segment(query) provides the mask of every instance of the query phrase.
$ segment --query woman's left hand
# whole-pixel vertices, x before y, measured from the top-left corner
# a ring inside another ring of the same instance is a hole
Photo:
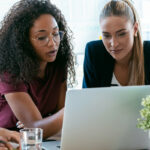
[[[19,148],[21,150],[20,137],[20,136],[19,132],[13,131],[8,130],[3,128],[0,128],[0,142],[1,140],[0,145],[0,150],[5,150],[6,149],[13,150],[13,146],[8,142],[14,142],[19,144],[20,145]]]

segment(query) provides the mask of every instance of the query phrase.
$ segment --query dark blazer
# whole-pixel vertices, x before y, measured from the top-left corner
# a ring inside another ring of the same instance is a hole
[[[107,87],[111,86],[111,82],[113,73],[115,60],[113,58],[107,51],[104,46],[102,41],[100,40],[96,41],[92,41],[88,43],[87,43],[85,51],[84,66],[84,73],[83,84],[83,88],[94,87]],[[144,56],[145,74],[145,84],[150,84],[150,41],[144,41]]]

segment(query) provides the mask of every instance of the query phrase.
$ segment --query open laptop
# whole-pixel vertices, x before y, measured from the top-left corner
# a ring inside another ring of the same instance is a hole
[[[127,86],[125,87],[119,87],[99,88],[95,88],[76,90],[71,90],[67,92],[65,107],[64,118],[62,133],[61,146],[61,150],[133,150],[146,149],[150,148],[150,140],[148,137],[148,133],[136,127],[137,123],[137,118],[141,117],[139,112],[142,107],[141,104],[141,99],[146,96],[150,94],[150,86]]]

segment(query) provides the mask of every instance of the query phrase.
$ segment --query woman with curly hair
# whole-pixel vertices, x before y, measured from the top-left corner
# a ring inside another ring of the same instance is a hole
[[[10,129],[16,129],[16,124],[18,120],[22,122],[25,127],[39,127],[44,129],[44,138],[52,135],[58,132],[62,126],[64,104],[67,87],[67,79],[69,79],[69,85],[73,83],[75,79],[74,63],[73,58],[72,46],[70,42],[71,38],[68,33],[69,29],[63,16],[60,10],[48,0],[21,0],[14,5],[4,19],[1,26],[0,33],[0,98],[0,127],[4,127]]]

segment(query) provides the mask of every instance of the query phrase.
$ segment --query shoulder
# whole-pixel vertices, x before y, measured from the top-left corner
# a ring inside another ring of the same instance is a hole
[[[150,41],[144,41],[143,46],[144,52],[144,56],[145,62],[149,63],[150,55]]]
[[[22,80],[18,81],[15,80],[15,76],[13,79],[12,76],[8,73],[4,73],[3,76],[0,76],[0,92],[1,96],[3,94],[14,92],[26,92],[28,87],[27,88],[27,84]]]
[[[149,84],[150,82],[150,60],[149,62],[150,56],[150,41],[144,41],[143,45],[144,49],[144,60],[145,72],[145,76],[146,84]]]
[[[95,41],[91,41],[86,44],[85,52],[85,56],[89,56],[97,58],[98,57],[105,55],[107,55],[107,52],[104,45],[103,44],[102,40],[97,40]]]
[[[96,40],[98,41],[93,41],[89,42],[86,44],[85,53],[85,57],[89,57],[91,60],[92,58],[96,61],[100,61],[104,62],[104,60],[108,60],[106,61],[111,60],[111,61],[113,60],[112,56],[108,53],[102,41],[103,40]]]
[[[150,55],[150,41],[144,41],[143,45],[144,49],[144,53],[146,53]]]
[[[149,48],[148,47],[150,48],[150,41],[144,41],[143,43],[145,48]]]
[[[91,41],[86,44],[86,47],[91,49],[95,49],[95,51],[101,49],[105,50],[105,48],[103,44],[102,40],[98,40],[94,41]]]

